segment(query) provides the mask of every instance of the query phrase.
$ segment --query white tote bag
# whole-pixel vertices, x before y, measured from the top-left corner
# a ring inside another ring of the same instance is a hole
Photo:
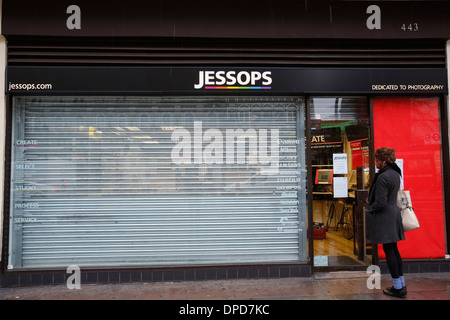
[[[405,232],[417,229],[420,227],[419,222],[414,212],[409,191],[399,190],[397,196],[397,205],[401,213],[403,226]]]

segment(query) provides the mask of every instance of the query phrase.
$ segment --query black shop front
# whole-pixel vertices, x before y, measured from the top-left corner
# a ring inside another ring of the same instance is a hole
[[[10,2],[4,1],[3,33],[8,40],[8,64],[6,71],[7,122],[2,271],[7,283],[24,285],[35,282],[61,283],[69,266],[79,266],[85,282],[159,281],[309,276],[316,270],[364,270],[379,259],[378,249],[365,240],[363,199],[375,170],[372,155],[389,117],[387,111],[395,105],[413,114],[423,110],[424,129],[436,134],[419,138],[435,154],[426,167],[440,169],[433,188],[440,191],[429,215],[437,224],[438,235],[432,239],[434,265],[446,270],[445,200],[448,152],[447,122],[445,99],[448,91],[445,58],[437,58],[442,40],[406,40],[398,44],[391,41],[345,40],[343,45],[332,39],[325,49],[323,41],[307,40],[299,48],[293,39],[242,38],[224,38],[220,31],[205,30],[202,38],[181,35],[171,39],[160,29],[161,36],[153,38],[137,26],[154,20],[137,20],[127,28],[119,29],[110,15],[106,26],[114,26],[115,36],[106,36],[105,21],[95,21],[91,14],[100,10],[97,4],[82,4],[65,14],[63,30],[52,35],[45,24],[36,35],[17,21],[24,14]],[[406,170],[414,172],[407,149],[401,156]],[[368,51],[379,48],[378,62],[366,60]],[[44,14],[57,24],[59,15],[52,9]],[[128,16],[115,11],[110,14],[122,22]],[[407,52],[421,47],[421,59]],[[75,28],[78,9],[81,15],[81,29]],[[408,61],[403,66],[397,62],[399,53]],[[162,23],[185,24],[185,18]],[[180,33],[196,30],[198,21]],[[331,46],[335,52],[348,50],[332,59]],[[320,16],[322,11],[312,5],[308,8]],[[208,32],[216,32],[218,39],[208,39]],[[406,187],[414,189],[412,180],[405,180]],[[175,19],[176,15],[168,8],[165,14]],[[360,52],[358,57],[347,54],[351,50]],[[402,128],[416,122],[411,117]],[[342,12],[342,5],[336,5],[336,12]],[[285,49],[292,52],[280,58]],[[133,1],[129,8],[138,8]]]

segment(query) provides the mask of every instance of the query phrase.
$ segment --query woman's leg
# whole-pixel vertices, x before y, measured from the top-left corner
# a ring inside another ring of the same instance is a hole
[[[403,274],[402,265],[402,260],[397,247],[397,243],[389,243],[387,244],[383,244],[383,248],[385,252],[386,256],[386,260],[393,282],[393,287],[383,290],[384,294],[391,296],[404,298],[407,294],[406,289],[404,282],[402,283]]]
[[[396,243],[385,243],[387,244],[383,244],[383,249],[386,255],[386,262],[387,262],[390,273],[393,279],[399,278],[400,276],[399,272],[402,268],[401,257],[399,263],[398,259],[399,255],[397,245]]]
[[[405,282],[403,274],[402,261],[402,259],[398,249],[397,243],[395,243],[394,250],[394,252],[396,256],[397,265],[399,277],[401,281],[402,285],[402,287],[405,287]]]

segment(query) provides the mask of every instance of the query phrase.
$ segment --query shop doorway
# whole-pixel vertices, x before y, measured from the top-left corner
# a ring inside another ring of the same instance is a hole
[[[366,198],[370,179],[369,165],[370,153],[370,131],[367,100],[365,97],[312,97],[311,102],[311,139],[312,191],[312,212],[314,260],[314,267],[334,267],[338,269],[355,269],[371,264],[371,246],[365,238],[365,224],[363,207],[360,202]]]

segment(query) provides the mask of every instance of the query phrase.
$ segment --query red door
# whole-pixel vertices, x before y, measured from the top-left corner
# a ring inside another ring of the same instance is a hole
[[[406,241],[398,242],[400,254],[405,258],[440,258],[445,256],[443,197],[441,155],[441,146],[439,116],[439,98],[375,98],[373,102],[373,117],[375,150],[380,147],[389,147],[395,149],[397,159],[404,159],[404,189],[410,191],[413,205],[420,224],[419,229],[405,233]],[[384,259],[385,255],[379,245],[379,257]]]

